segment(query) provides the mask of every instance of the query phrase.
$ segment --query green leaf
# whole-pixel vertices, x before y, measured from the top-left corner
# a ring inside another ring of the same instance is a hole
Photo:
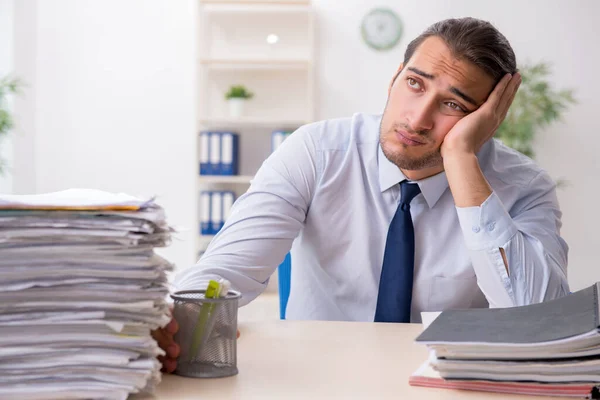
[[[536,64],[520,66],[519,70],[522,76],[522,83],[504,120],[498,129],[496,136],[508,146],[529,156],[534,157],[533,143],[537,135],[543,133],[543,128],[560,119],[570,104],[576,104],[576,100],[572,89],[563,89],[557,90],[552,87],[551,69],[549,63],[541,62]]]
[[[13,120],[8,108],[7,103],[5,100],[8,95],[14,93],[18,93],[20,88],[22,85],[18,79],[14,78],[5,77],[0,79],[0,138],[13,128]],[[0,158],[0,174],[1,176],[4,170],[5,162]]]
[[[225,95],[226,100],[227,99],[236,98],[248,99],[253,98],[254,94],[248,91],[244,86],[240,85],[233,85]]]

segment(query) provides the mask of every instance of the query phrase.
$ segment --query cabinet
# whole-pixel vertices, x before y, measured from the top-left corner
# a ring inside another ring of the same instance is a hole
[[[198,175],[197,185],[199,216],[203,215],[200,193],[204,191],[234,191],[236,198],[247,190],[254,175],[264,160],[271,154],[272,148],[271,136],[274,131],[292,131],[302,125],[313,121],[315,112],[314,45],[314,16],[310,1],[294,0],[240,0],[234,1],[213,0],[200,2],[199,11],[198,107],[198,166],[202,152],[200,132],[211,131],[227,131],[238,133],[238,175],[232,176],[212,175]],[[225,94],[233,85],[244,85],[254,96],[245,102],[243,114],[236,116],[230,114]],[[198,256],[205,250],[213,236],[201,234],[198,220]]]

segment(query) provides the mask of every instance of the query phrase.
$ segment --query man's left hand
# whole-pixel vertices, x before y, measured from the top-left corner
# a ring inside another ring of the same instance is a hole
[[[498,128],[506,116],[509,109],[513,101],[521,81],[521,75],[518,73],[512,76],[508,74],[502,78],[484,103],[475,111],[458,121],[445,137],[440,150],[443,158],[449,157],[452,154],[476,154],[484,143],[492,138]]]

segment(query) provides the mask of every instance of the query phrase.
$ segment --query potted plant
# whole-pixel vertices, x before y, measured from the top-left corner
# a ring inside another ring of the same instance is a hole
[[[3,77],[5,78],[0,78],[0,145],[3,138],[13,127],[13,119],[9,110],[8,104],[6,100],[9,94],[18,92],[19,86],[18,80],[13,78]],[[0,159],[0,175],[3,175],[4,160]]]
[[[522,76],[522,82],[518,91],[505,119],[498,129],[495,136],[508,146],[530,157],[534,157],[533,144],[535,136],[541,128],[546,127],[554,121],[559,119],[570,104],[576,103],[572,90],[554,90],[550,85],[549,79],[550,69],[548,64],[543,62],[533,65],[528,65],[519,69]]]
[[[233,85],[225,95],[226,100],[228,101],[229,107],[229,112],[231,117],[235,118],[239,118],[244,114],[244,110],[245,102],[250,99],[255,95],[250,92],[242,85]]]

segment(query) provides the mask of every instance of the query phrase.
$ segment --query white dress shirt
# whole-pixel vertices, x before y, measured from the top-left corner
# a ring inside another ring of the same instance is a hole
[[[248,191],[236,201],[230,217],[197,264],[179,273],[174,281],[177,290],[203,289],[208,279],[224,276],[242,295],[241,305],[251,301],[265,289],[269,278],[291,247],[292,261],[291,289],[286,314],[288,319],[373,321],[388,227],[399,204],[399,182],[405,178],[402,172],[384,156],[379,143],[380,116],[357,114],[351,118],[322,121],[304,126],[291,135],[261,166]],[[417,182],[422,192],[410,202],[415,234],[415,258],[411,321],[420,322],[420,311],[439,311],[456,308],[501,307],[531,304],[563,296],[569,292],[566,274],[568,246],[560,236],[561,216],[553,182],[545,172],[526,157],[493,139],[484,145],[478,156],[481,168],[493,190],[492,195],[479,207],[456,208],[445,172]],[[499,248],[505,249],[509,272],[506,268]]]

